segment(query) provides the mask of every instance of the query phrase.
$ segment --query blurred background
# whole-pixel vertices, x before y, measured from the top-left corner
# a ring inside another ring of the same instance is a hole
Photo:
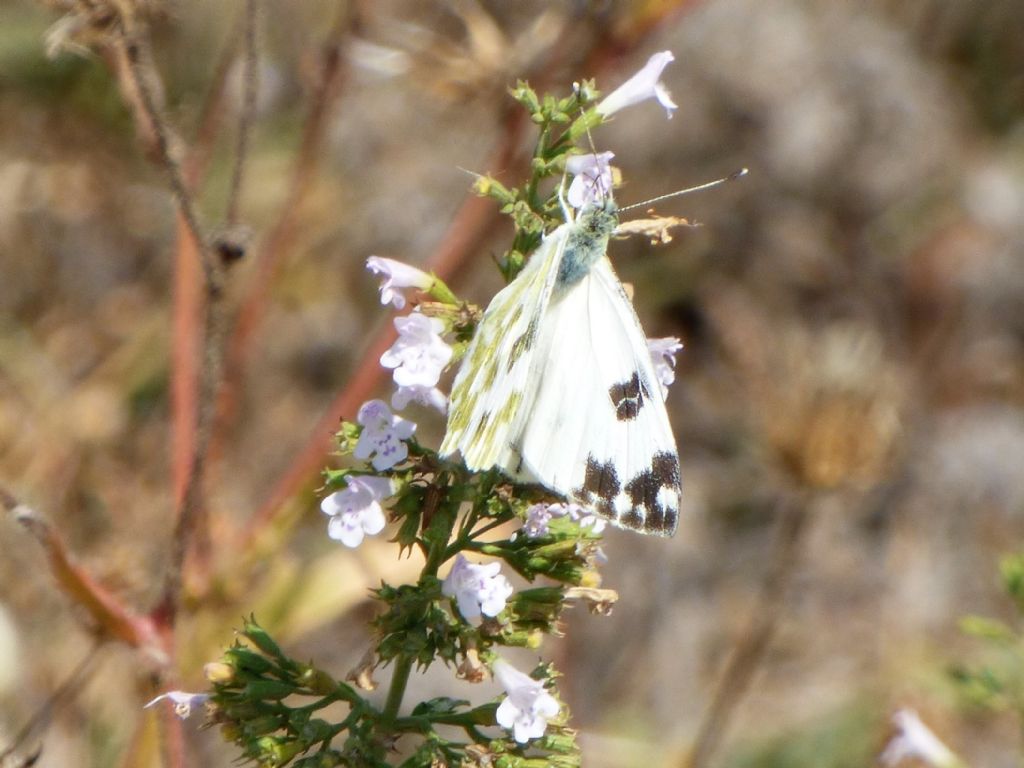
[[[511,225],[471,196],[468,169],[520,184],[533,135],[506,91],[519,77],[560,96],[585,76],[609,92],[660,49],[676,53],[663,79],[680,107],[670,122],[653,102],[623,112],[593,135],[598,149],[614,151],[625,182],[616,197],[624,205],[750,167],[747,179],[657,208],[703,224],[656,248],[638,239],[613,243],[612,257],[650,336],[678,336],[685,342],[668,402],[683,465],[685,514],[674,540],[608,532],[604,583],[622,596],[611,617],[572,612],[562,637],[541,649],[566,674],[561,684],[590,766],[871,766],[889,737],[891,711],[910,705],[972,765],[1020,766],[1020,726],[1016,714],[967,703],[948,673],[951,665],[985,663],[987,649],[957,627],[969,612],[1013,621],[1015,608],[1000,586],[998,558],[1018,549],[1024,527],[1024,9],[1022,0],[667,0],[584,2],[260,0],[256,113],[236,221],[227,214],[240,103],[242,2],[127,0],[117,4],[148,32],[153,86],[208,230],[246,250],[227,278],[229,364],[206,473],[213,574],[193,590],[177,626],[179,688],[202,689],[201,665],[229,643],[240,616],[253,612],[291,651],[343,676],[368,648],[369,588],[419,572],[382,538],[350,551],[327,539],[315,491],[338,414],[353,418],[359,399],[389,392],[373,361],[392,316],[362,264],[373,253],[440,270],[460,296],[484,304],[501,283],[492,260],[510,244]],[[183,239],[152,131],[133,104],[101,2],[0,0],[0,484],[41,517],[104,591],[142,615],[159,599],[187,457],[187,403],[200,269]],[[50,723],[3,763],[17,766],[41,744],[37,766],[159,766],[158,718],[140,705],[157,693],[154,661],[119,641],[96,645],[95,618],[57,584],[45,550],[9,515],[0,522],[0,750],[69,678]],[[235,755],[193,719],[185,726],[195,765],[225,765]],[[441,669],[415,686],[474,699],[482,695]],[[439,441],[443,421],[424,410],[414,412],[424,442]]]

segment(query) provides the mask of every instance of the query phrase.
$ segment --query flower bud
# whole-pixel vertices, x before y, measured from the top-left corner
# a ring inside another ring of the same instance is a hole
[[[307,667],[298,678],[298,681],[301,685],[317,695],[328,695],[336,691],[338,687],[338,682],[331,676],[322,670],[312,667]]]
[[[260,739],[257,744],[262,760],[266,764],[278,766],[283,765],[305,750],[303,745],[298,742],[267,736]]]
[[[244,628],[243,633],[257,648],[266,654],[274,657],[280,659],[284,658],[284,654],[277,644],[264,629],[252,621],[247,621]]]
[[[232,667],[238,672],[260,675],[267,672],[275,666],[268,659],[248,648],[242,647],[234,647],[224,652],[222,660],[225,665]]]
[[[204,665],[204,674],[208,681],[214,684],[224,684],[232,682],[235,678],[235,667],[230,664],[223,662],[212,662]]]

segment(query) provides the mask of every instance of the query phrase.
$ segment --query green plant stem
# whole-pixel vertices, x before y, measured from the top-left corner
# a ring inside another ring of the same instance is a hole
[[[413,657],[407,654],[401,654],[396,661],[395,668],[382,715],[382,721],[388,728],[392,728],[404,695],[414,661]]]
[[[514,518],[511,516],[502,516],[487,524],[481,528],[470,532],[469,536],[476,537],[484,534],[507,523]]]
[[[458,503],[453,504],[446,499],[440,503],[430,527],[429,536],[424,532],[423,540],[430,542],[425,564],[421,573],[420,584],[428,577],[436,577],[439,568],[447,560],[448,546],[457,518]],[[405,652],[396,657],[394,672],[381,717],[381,721],[387,729],[392,730],[402,701],[415,658]],[[448,491],[447,478],[442,474],[436,481],[438,488],[444,491]]]

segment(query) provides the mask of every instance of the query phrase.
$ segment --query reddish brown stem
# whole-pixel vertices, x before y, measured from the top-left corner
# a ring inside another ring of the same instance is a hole
[[[161,662],[166,662],[166,654],[157,628],[149,617],[139,615],[132,611],[116,596],[110,592],[74,560],[52,526],[32,509],[20,503],[9,493],[0,489],[0,498],[6,511],[40,543],[47,554],[50,570],[62,590],[77,604],[85,609],[102,635],[120,640],[133,647],[142,649]]]
[[[202,311],[200,256],[184,219],[179,215],[177,219],[172,320],[171,383],[171,480],[175,508],[179,508],[184,497],[194,450],[200,353],[200,319]],[[185,186],[193,193],[201,186],[222,124],[228,77],[237,52],[239,35],[236,31],[227,42],[216,67],[212,84],[204,102],[198,129],[183,165]]]
[[[200,336],[199,321],[203,304],[199,255],[183,217],[177,216],[177,223],[172,320],[171,380],[170,385],[171,409],[171,481],[175,509],[180,508],[187,486],[195,445]]]

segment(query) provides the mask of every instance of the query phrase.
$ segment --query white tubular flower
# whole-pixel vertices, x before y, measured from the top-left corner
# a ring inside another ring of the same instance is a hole
[[[400,338],[379,358],[382,366],[392,369],[394,382],[400,387],[421,387],[432,388],[436,386],[442,372],[452,358],[453,350],[439,335],[444,329],[444,324],[436,318],[431,318],[415,311],[407,316],[395,318],[394,323]]]
[[[166,699],[173,703],[175,714],[182,719],[186,719],[190,716],[192,708],[204,705],[210,699],[210,694],[206,693],[193,693],[181,691],[170,691],[156,697],[143,706],[149,708]]]
[[[573,155],[566,160],[566,171],[574,176],[567,193],[567,202],[578,211],[586,206],[599,205],[612,197],[613,187],[613,175],[610,162],[614,155],[611,151],[597,154]]]
[[[362,404],[356,419],[363,429],[353,453],[357,459],[366,460],[372,456],[372,466],[378,471],[388,470],[408,457],[408,448],[403,441],[409,439],[415,431],[417,425],[413,422],[392,414],[387,404],[380,400],[373,400]]]
[[[328,536],[351,548],[359,547],[366,535],[376,535],[385,527],[386,519],[380,502],[392,495],[394,488],[390,479],[377,477],[352,475],[346,478],[346,489],[332,493],[321,502],[321,510],[330,517],[328,528]]]
[[[414,288],[424,291],[428,290],[433,282],[432,276],[416,268],[402,262],[378,256],[370,256],[366,262],[366,266],[374,275],[382,278],[380,288],[381,304],[385,305],[390,303],[398,310],[403,309],[407,303],[401,289]]]
[[[675,59],[671,51],[663,51],[652,56],[641,70],[603,99],[597,107],[597,112],[606,117],[627,107],[653,97],[666,109],[668,118],[672,118],[672,110],[677,108],[665,86],[660,81],[661,73],[667,65]]]
[[[500,563],[494,562],[482,565],[471,563],[460,554],[448,575],[442,583],[442,592],[445,596],[454,597],[460,614],[469,622],[484,616],[493,617],[501,613],[514,590],[507,578],[500,573],[501,568]]]
[[[447,397],[436,387],[429,387],[418,385],[412,386],[399,386],[392,396],[391,405],[397,411],[404,410],[410,403],[415,401],[427,406],[434,408],[444,415],[447,411]]]
[[[904,708],[896,711],[890,719],[897,730],[879,757],[879,762],[887,766],[896,766],[906,759],[913,758],[935,768],[964,768],[964,762],[944,744],[921,720],[915,710]]]
[[[555,698],[546,691],[542,683],[521,672],[499,657],[492,665],[495,679],[502,685],[507,695],[496,711],[496,721],[503,727],[512,731],[516,742],[524,744],[531,739],[542,737],[546,729],[548,720],[558,715],[560,706]]]
[[[675,371],[676,355],[684,346],[676,336],[656,339],[647,339],[647,345],[662,391],[663,399],[667,399],[668,387],[675,381]]]

